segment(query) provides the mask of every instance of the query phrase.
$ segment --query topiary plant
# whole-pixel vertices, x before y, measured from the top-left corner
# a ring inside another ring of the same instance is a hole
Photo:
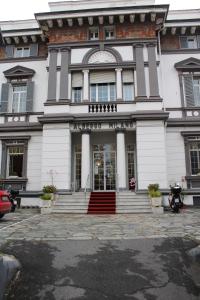
[[[49,194],[50,193],[56,193],[57,189],[56,186],[52,185],[47,185],[43,186],[43,190],[42,188],[43,193]]]
[[[52,200],[51,194],[46,193],[46,194],[41,195],[40,199],[41,198],[43,200]]]

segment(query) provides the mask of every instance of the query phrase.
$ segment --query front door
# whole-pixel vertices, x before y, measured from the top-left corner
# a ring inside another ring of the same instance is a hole
[[[116,156],[115,151],[95,151],[97,152],[93,152],[93,186],[95,191],[114,190],[116,189]]]

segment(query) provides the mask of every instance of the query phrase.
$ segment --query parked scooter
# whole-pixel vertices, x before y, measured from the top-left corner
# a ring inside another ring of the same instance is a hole
[[[183,200],[181,196],[182,189],[180,185],[178,184],[180,183],[177,183],[173,186],[170,185],[170,187],[171,191],[169,195],[169,204],[174,213],[179,213],[180,208],[184,207],[183,206]]]
[[[11,210],[11,212],[14,212],[16,208],[16,205],[19,209],[21,200],[18,196],[19,195],[19,191],[10,189],[8,192],[9,192],[9,198],[12,205]]]

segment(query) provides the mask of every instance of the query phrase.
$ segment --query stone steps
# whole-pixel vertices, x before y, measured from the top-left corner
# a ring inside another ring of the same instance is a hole
[[[152,213],[149,197],[145,194],[136,194],[132,192],[126,191],[128,192],[122,192],[116,193],[116,213],[127,213],[125,214],[132,213],[138,214],[141,213]],[[52,208],[52,213],[71,213],[75,213],[79,214],[80,213],[85,214],[87,213],[90,195],[90,193],[85,194],[82,192],[77,193],[70,193],[59,195],[57,200]],[[97,198],[97,205],[99,201]]]
[[[152,213],[152,211],[150,201],[147,195],[145,194],[136,194],[132,192],[118,192],[116,198],[116,212],[119,213]]]
[[[54,204],[54,205],[51,212],[54,213],[63,213],[67,214],[67,213],[71,214],[72,213],[79,213],[86,214],[87,212],[88,205],[89,199],[90,194],[88,192],[85,196],[85,193],[79,192],[81,193],[71,193],[60,195],[58,195],[58,198]]]

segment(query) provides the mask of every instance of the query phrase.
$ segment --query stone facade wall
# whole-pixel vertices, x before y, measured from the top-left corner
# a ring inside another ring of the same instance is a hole
[[[81,42],[89,40],[89,30],[90,26],[86,25],[81,26],[77,26],[57,28],[50,29],[48,33],[49,43],[54,43],[75,42]],[[145,23],[146,25],[145,27],[143,23],[138,23],[130,24],[128,21],[123,24],[118,24],[114,26],[117,40],[118,39],[141,38],[152,38],[156,37],[155,24],[149,23]],[[103,25],[95,24],[91,27],[99,27],[99,40],[105,40],[104,30],[106,26],[113,26],[106,23]]]
[[[161,46],[162,50],[173,50],[180,49],[180,47],[179,36],[177,35],[173,35],[169,34],[171,35],[161,36]]]

